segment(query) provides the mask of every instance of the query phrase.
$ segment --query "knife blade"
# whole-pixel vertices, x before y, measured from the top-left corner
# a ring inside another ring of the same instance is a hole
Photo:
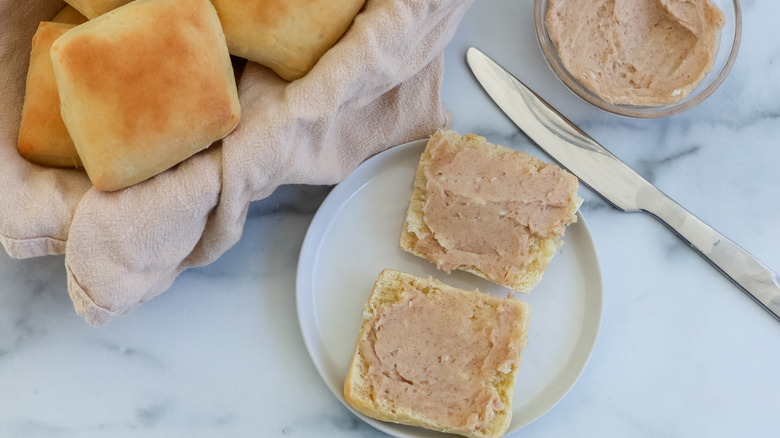
[[[505,69],[476,48],[470,47],[466,56],[467,63],[480,84],[502,111],[535,143],[555,160],[613,206],[625,212],[647,212],[668,227],[775,318],[780,322],[780,287],[778,275],[741,247],[696,217],[642,177],[541,98]]]

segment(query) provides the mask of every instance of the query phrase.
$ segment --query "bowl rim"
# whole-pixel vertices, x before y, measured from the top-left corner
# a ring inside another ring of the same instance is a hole
[[[635,118],[657,118],[669,116],[680,113],[696,106],[715,92],[725,80],[737,58],[741,41],[742,31],[742,14],[739,0],[732,0],[734,8],[734,36],[730,52],[725,63],[712,82],[694,96],[676,103],[656,106],[650,105],[636,105],[611,103],[602,99],[574,78],[563,65],[558,56],[557,51],[546,30],[545,22],[549,0],[534,0],[534,20],[537,42],[548,65],[567,89],[580,99],[604,111],[618,115]],[[708,75],[715,73],[711,70]]]

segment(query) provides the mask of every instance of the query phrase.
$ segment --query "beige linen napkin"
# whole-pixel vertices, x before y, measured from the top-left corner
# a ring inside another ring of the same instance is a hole
[[[97,192],[82,171],[45,168],[25,161],[17,152],[16,146],[31,39],[39,21],[51,19],[65,4],[54,0],[0,1],[0,132],[0,241],[12,257],[22,258],[65,253],[68,289],[77,312],[93,325],[104,325],[116,314],[124,315],[167,289],[184,269],[213,262],[240,238],[250,202],[270,195],[281,183],[332,184],[344,179],[362,160],[394,145],[426,137],[447,123],[447,110],[441,105],[442,52],[472,0],[368,0],[350,29],[305,78],[289,83],[255,63],[248,63],[238,82],[243,117],[236,130],[222,141],[152,179],[115,193]]]

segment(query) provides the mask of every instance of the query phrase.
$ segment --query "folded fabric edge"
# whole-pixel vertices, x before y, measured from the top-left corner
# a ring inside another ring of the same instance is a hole
[[[3,246],[10,257],[17,259],[22,259],[50,255],[59,255],[65,253],[66,244],[66,240],[54,238],[49,236],[19,239],[4,235],[0,235],[0,242]]]
[[[74,305],[76,312],[86,320],[91,326],[102,326],[107,324],[116,314],[116,312],[102,307],[96,304],[86,291],[82,287],[75,278],[69,265],[66,263],[68,293]]]

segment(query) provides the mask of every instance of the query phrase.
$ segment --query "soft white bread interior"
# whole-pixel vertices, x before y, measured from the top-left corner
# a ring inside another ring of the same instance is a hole
[[[428,279],[393,270],[384,270],[378,277],[364,310],[354,353],[344,386],[345,399],[355,410],[378,420],[404,424],[471,437],[487,438],[501,436],[509,426],[512,414],[512,400],[523,349],[527,343],[529,312],[528,305],[520,301],[452,287],[433,279]]]
[[[107,191],[118,190],[149,178],[175,165],[230,133],[239,122],[240,107],[230,58],[217,14],[209,0],[137,0],[78,26],[55,41],[50,51],[60,95],[62,116],[90,179],[97,189]]]
[[[527,293],[540,281],[562,240],[565,227],[576,221],[576,212],[582,200],[577,196],[578,179],[554,164],[543,162],[528,154],[488,142],[485,138],[474,134],[461,135],[449,130],[440,130],[431,137],[420,159],[408,208],[399,243],[401,249],[429,260],[447,272],[456,269],[469,272],[521,293]],[[431,172],[435,173],[434,179],[428,178]]]

